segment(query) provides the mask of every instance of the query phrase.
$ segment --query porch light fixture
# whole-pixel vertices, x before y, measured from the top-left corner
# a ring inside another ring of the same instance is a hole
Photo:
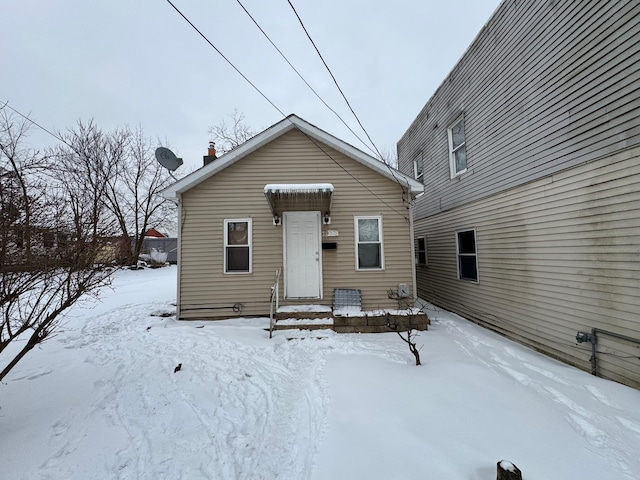
[[[323,216],[323,224],[327,225],[331,223],[331,218],[329,212],[325,212]]]
[[[279,215],[278,214],[274,214],[273,219],[273,225],[276,226],[280,225],[281,221],[281,219]]]

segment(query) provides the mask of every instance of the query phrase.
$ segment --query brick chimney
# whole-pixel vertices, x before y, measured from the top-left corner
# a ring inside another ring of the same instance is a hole
[[[217,159],[215,147],[215,142],[211,141],[210,140],[208,150],[208,154],[205,156],[203,156],[203,165],[205,166],[207,165],[216,159]]]

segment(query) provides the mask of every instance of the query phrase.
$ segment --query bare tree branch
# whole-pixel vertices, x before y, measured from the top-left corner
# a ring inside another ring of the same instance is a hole
[[[19,121],[0,108],[0,355],[15,341],[28,337],[21,350],[5,363],[5,357],[1,357],[4,366],[0,371],[0,382],[28,352],[54,334],[68,308],[89,295],[96,295],[100,288],[110,282],[111,270],[96,262],[101,248],[100,235],[110,227],[101,198],[104,191],[92,168],[100,163],[95,158],[101,154],[99,137],[91,124],[82,126],[87,134],[76,152],[62,152],[56,157],[41,156],[21,148],[21,142],[27,130],[25,120]]]
[[[229,118],[228,122],[223,119],[220,123],[210,128],[209,132],[211,136],[211,140],[215,143],[217,151],[221,154],[227,153],[240,145],[255,135],[257,132],[247,125],[244,114],[240,112],[236,109],[232,114],[226,115]]]

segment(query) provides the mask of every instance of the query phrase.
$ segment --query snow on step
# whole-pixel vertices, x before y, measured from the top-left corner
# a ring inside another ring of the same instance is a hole
[[[296,305],[282,306],[278,308],[277,313],[302,313],[311,312],[324,313],[328,313],[332,312],[332,308],[330,306],[310,304],[308,305]]]
[[[333,318],[303,318],[301,319],[288,319],[278,320],[277,323],[278,325],[289,326],[318,325],[325,325],[330,326],[334,324]]]

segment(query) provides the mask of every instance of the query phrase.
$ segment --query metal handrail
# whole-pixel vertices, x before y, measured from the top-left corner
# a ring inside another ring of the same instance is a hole
[[[271,288],[270,305],[270,315],[269,313],[270,323],[269,338],[272,338],[272,334],[275,323],[275,312],[276,314],[279,306],[279,281],[281,273],[281,269],[280,267],[276,269],[276,276],[275,281]],[[275,310],[274,307],[274,302],[275,304]]]

